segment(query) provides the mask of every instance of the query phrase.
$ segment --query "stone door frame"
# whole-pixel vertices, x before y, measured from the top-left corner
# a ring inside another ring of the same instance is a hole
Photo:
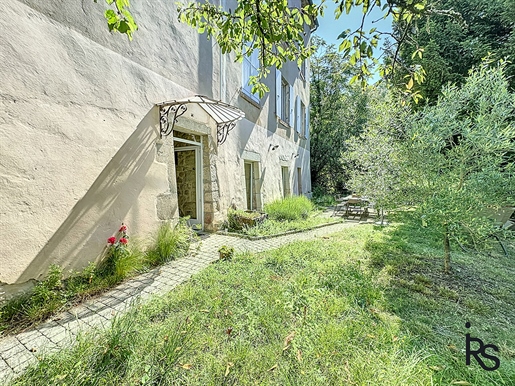
[[[200,142],[191,141],[173,136],[173,141],[187,144],[192,146],[176,147],[174,145],[174,153],[178,151],[195,151],[195,160],[196,182],[196,198],[197,218],[188,220],[188,225],[200,225],[202,231],[204,228],[204,196],[203,173],[203,145],[202,136],[200,136]]]

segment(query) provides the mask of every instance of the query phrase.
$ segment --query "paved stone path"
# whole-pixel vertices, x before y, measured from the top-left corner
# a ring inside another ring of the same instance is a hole
[[[28,366],[44,353],[49,353],[72,345],[78,333],[97,327],[106,328],[115,315],[122,313],[138,299],[144,300],[154,294],[164,294],[200,271],[212,262],[218,259],[218,248],[223,245],[233,246],[239,252],[258,252],[276,248],[294,241],[313,239],[358,224],[354,222],[345,222],[299,233],[259,240],[251,240],[217,234],[202,235],[201,240],[191,247],[191,253],[186,257],[173,261],[127,281],[100,296],[96,297],[54,317],[33,329],[19,334],[0,339],[0,384],[4,384],[21,373]]]

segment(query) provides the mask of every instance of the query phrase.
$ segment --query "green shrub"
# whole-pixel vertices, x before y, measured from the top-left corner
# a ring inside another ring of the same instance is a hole
[[[235,251],[233,247],[229,247],[229,246],[224,245],[218,249],[219,257],[220,260],[230,260],[233,258]]]
[[[306,219],[314,209],[312,202],[304,196],[293,196],[278,200],[277,200],[265,205],[264,209],[271,219],[279,221],[293,221],[301,219]]]
[[[332,206],[336,204],[336,200],[335,200],[334,196],[330,195],[322,195],[324,196],[320,196],[313,199],[313,202],[317,205],[323,207]]]
[[[314,187],[313,192],[312,200],[315,205],[319,207],[323,207],[332,206],[336,203],[335,196],[326,190],[319,187]]]

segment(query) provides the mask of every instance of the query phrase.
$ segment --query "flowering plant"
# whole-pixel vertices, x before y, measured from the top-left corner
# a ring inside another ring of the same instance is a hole
[[[128,229],[126,225],[123,223],[118,231],[116,236],[109,237],[107,240],[108,246],[112,248],[120,247],[120,244],[125,246],[128,242],[129,237],[127,233]],[[119,239],[117,236],[120,236]]]
[[[107,239],[107,252],[102,264],[104,272],[112,274],[115,273],[116,269],[117,262],[122,258],[129,253],[127,248],[128,240],[128,229],[126,225],[122,222],[121,226],[115,236],[112,236]]]

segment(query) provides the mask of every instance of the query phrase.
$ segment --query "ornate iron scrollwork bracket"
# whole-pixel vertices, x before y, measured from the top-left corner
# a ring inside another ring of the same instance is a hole
[[[187,106],[183,103],[179,104],[175,104],[166,106],[166,105],[160,107],[160,137],[167,136],[172,133],[175,123],[177,123],[179,117],[183,115],[187,110]],[[170,121],[169,116],[171,114],[173,114],[173,117]]]
[[[217,127],[217,139],[218,145],[219,145],[223,144],[226,140],[229,132],[230,131],[235,127],[236,123],[236,121],[232,121],[232,122],[218,124]]]

